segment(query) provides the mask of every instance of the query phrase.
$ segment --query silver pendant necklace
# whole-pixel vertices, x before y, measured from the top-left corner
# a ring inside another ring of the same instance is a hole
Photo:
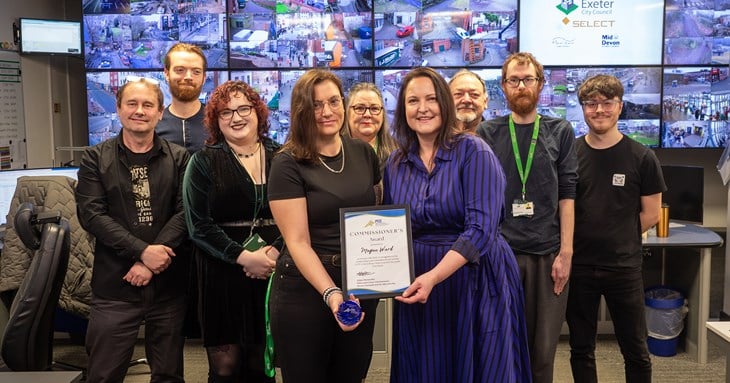
[[[321,156],[318,156],[320,163],[328,170],[333,173],[337,174],[341,173],[344,169],[345,163],[345,156],[344,143],[341,143],[342,161],[341,167],[339,170],[335,170],[328,166],[324,161]]]

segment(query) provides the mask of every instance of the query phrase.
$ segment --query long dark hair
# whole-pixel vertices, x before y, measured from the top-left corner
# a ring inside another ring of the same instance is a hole
[[[281,151],[288,151],[297,161],[315,162],[319,155],[317,149],[318,130],[316,124],[316,118],[314,110],[314,86],[329,81],[335,84],[339,89],[340,97],[343,97],[343,88],[341,80],[333,72],[323,69],[310,69],[296,82],[292,90],[291,99],[291,122],[289,134]]]
[[[442,124],[435,141],[435,147],[447,149],[454,138],[459,132],[456,127],[457,121],[455,108],[452,96],[448,85],[442,76],[434,70],[428,67],[419,67],[410,71],[403,79],[399,92],[393,123],[391,126],[394,138],[399,149],[398,156],[405,156],[408,152],[418,141],[417,135],[408,125],[406,117],[405,90],[413,79],[423,77],[430,79],[434,86],[437,102],[439,106]]]

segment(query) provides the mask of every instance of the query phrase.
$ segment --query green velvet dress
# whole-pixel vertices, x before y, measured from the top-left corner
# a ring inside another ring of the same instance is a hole
[[[254,212],[258,210],[256,218],[265,221],[252,229],[269,244],[282,248],[278,229],[273,222],[266,195],[266,185],[256,185],[243,167],[230,147],[225,143],[207,146],[193,155],[188,165],[184,180],[183,191],[186,219],[191,238],[196,247],[196,253],[199,289],[199,312],[204,346],[209,347],[230,344],[240,344],[246,360],[241,361],[255,370],[250,372],[257,376],[259,367],[263,373],[263,353],[265,341],[264,312],[264,300],[268,281],[248,278],[240,266],[236,264],[236,259],[243,250],[242,244],[250,235]],[[280,145],[265,137],[260,148],[265,150],[267,180],[271,159]]]

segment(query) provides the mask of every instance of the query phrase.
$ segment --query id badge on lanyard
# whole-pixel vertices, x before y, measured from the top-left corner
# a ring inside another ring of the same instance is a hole
[[[522,199],[515,199],[512,205],[512,213],[513,217],[532,217],[534,213],[534,206],[533,202]]]
[[[522,192],[521,199],[515,199],[512,204],[512,213],[513,217],[532,217],[534,214],[534,203],[526,199],[526,183],[530,172],[539,131],[539,127],[540,115],[537,115],[534,123],[532,136],[525,166],[523,167],[516,136],[514,123],[511,115],[509,115],[509,122],[510,136],[517,169],[519,174],[522,185]]]

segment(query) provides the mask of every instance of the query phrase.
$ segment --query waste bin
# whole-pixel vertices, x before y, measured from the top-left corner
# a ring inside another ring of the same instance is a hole
[[[648,331],[648,348],[650,353],[657,356],[672,356],[676,354],[678,338],[684,327],[684,319],[688,311],[686,301],[681,293],[668,287],[661,286],[650,288],[645,291],[646,318]]]

